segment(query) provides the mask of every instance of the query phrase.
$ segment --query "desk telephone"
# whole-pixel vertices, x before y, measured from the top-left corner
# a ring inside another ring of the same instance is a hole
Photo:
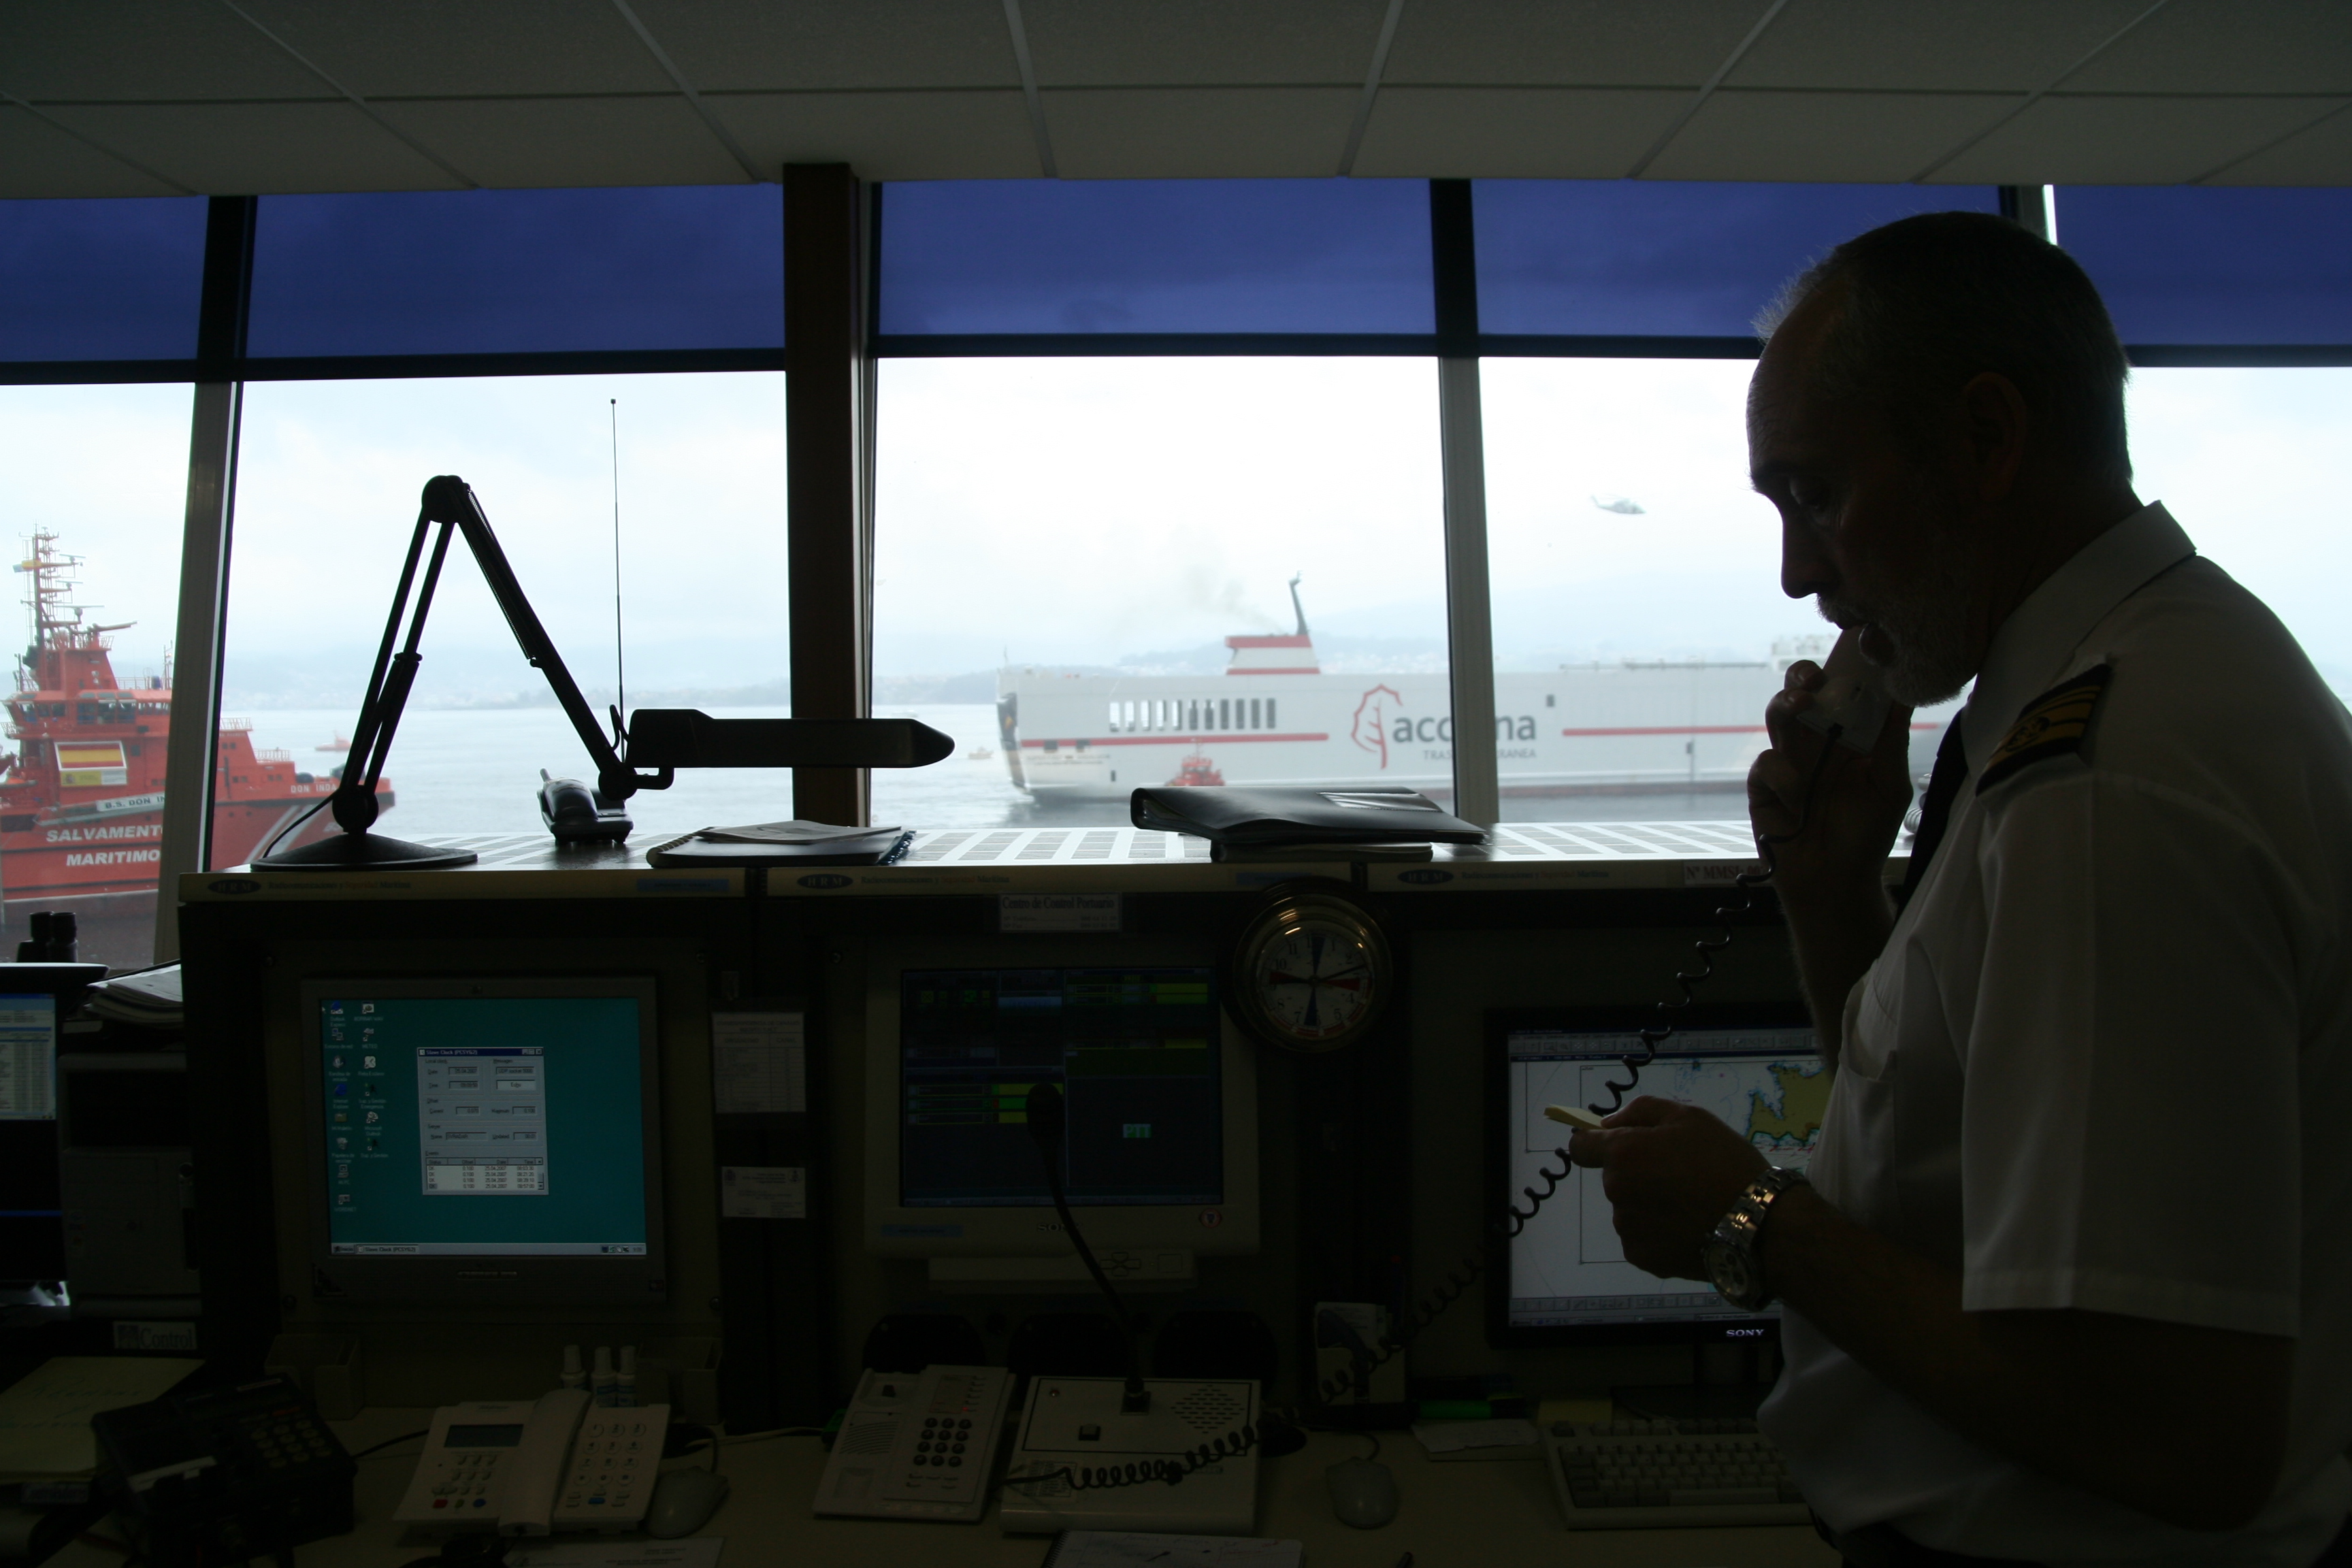
[[[533,1536],[570,1531],[619,1531],[642,1524],[659,1465],[670,1412],[666,1405],[634,1407],[596,1407],[585,1390],[559,1389],[532,1401],[471,1402],[438,1409],[408,1489],[394,1516],[396,1522],[443,1531],[493,1531],[504,1536]]]

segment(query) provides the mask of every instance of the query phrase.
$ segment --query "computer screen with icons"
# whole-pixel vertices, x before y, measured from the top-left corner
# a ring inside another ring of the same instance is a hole
[[[1496,1346],[1517,1347],[1617,1342],[1758,1339],[1772,1333],[1779,1309],[1751,1314],[1730,1308],[1703,1281],[1660,1279],[1626,1261],[1599,1170],[1574,1169],[1533,1215],[1488,1277],[1488,1339]],[[1818,1142],[1832,1080],[1802,1007],[1785,1004],[1717,1004],[1686,1007],[1627,1100],[1644,1094],[1702,1107],[1743,1135],[1773,1164],[1803,1167]],[[1622,1058],[1643,1049],[1640,1030],[1657,1017],[1650,1008],[1565,1009],[1487,1015],[1489,1197],[1499,1218],[1507,1204],[1528,1209],[1527,1188],[1543,1194],[1573,1130],[1544,1115],[1547,1105],[1610,1108],[1609,1082],[1627,1079]]]
[[[655,984],[648,978],[317,979],[303,984],[303,1003],[314,1116],[314,1253],[322,1280],[349,1300],[646,1300],[659,1295],[661,1236],[654,1063]]]

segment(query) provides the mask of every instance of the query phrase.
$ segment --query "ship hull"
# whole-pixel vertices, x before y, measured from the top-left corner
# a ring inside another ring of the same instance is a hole
[[[1455,742],[1447,680],[1442,673],[1075,679],[1023,673],[1000,680],[1000,706],[1013,778],[1040,803],[1124,800],[1135,787],[1163,785],[1212,770],[1229,785],[1360,786],[1370,784],[1439,792],[1451,789]],[[1772,664],[1601,666],[1496,677],[1495,752],[1505,795],[1562,795],[1738,788],[1767,738],[1761,715],[1784,678]]]
[[[160,869],[163,796],[155,792],[145,795],[89,802],[19,830],[0,832],[0,900],[10,905],[37,903],[46,908],[72,909],[82,900],[102,900],[106,907],[144,900],[150,909]],[[216,868],[246,863],[272,837],[333,793],[334,780],[290,786],[299,795],[282,799],[245,799],[215,803],[210,859]],[[288,837],[281,848],[311,842],[336,830],[331,816],[322,809]],[[394,803],[392,790],[379,786],[379,810],[389,810]]]

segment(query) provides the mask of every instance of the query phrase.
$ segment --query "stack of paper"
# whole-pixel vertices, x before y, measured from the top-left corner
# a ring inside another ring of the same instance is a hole
[[[97,982],[92,987],[87,1008],[95,1016],[116,1022],[159,1028],[178,1028],[185,1023],[180,964],[173,963]]]

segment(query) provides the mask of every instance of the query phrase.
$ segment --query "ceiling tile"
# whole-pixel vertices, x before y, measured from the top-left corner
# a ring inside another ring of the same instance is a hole
[[[1360,88],[1059,89],[1043,94],[1045,119],[1060,174],[1078,178],[1328,177],[1335,173],[1360,91]]]
[[[2209,183],[2215,184],[2287,185],[2352,185],[2352,103],[2347,103],[2314,125],[2221,173]]]
[[[212,0],[74,0],[66,4],[16,4],[0,6],[0,88],[31,100],[115,101],[148,100],[281,99],[320,96],[325,89],[317,78]]]
[[[0,103],[0,199],[178,195],[184,194],[150,177],[22,109]]]
[[[871,180],[1037,178],[1042,173],[1025,102],[1017,89],[991,91],[804,93],[730,95],[707,100],[765,172],[790,163],[846,162],[860,177]]]
[[[607,0],[239,0],[258,20],[349,89],[363,97],[518,97],[539,94],[594,94],[674,90],[674,84]]]
[[[2352,92],[2352,6],[2340,0],[2172,0],[2166,8],[2063,84],[2070,92],[2326,93]]]
[[[496,188],[741,183],[746,173],[682,96],[673,93],[664,97],[490,100],[382,103],[376,107],[385,119],[480,184]]]
[[[1624,174],[1692,100],[1692,89],[1389,87],[1381,91],[1353,171],[1359,176],[1616,179]]]
[[[960,87],[1019,87],[1019,78],[1002,0],[864,0],[858,5],[824,4],[814,0],[633,0],[640,18],[698,90],[765,91]]]
[[[452,188],[449,177],[349,103],[72,106],[50,110],[62,121],[201,193],[217,195]]]
[[[1890,5],[1884,0],[1793,0],[1726,79],[1730,86],[1929,91],[2028,91],[2043,87],[2143,11],[2151,0],[2071,0],[2062,6],[2044,0],[1970,0],[1965,6]]]
[[[2196,179],[2217,166],[2313,120],[2328,106],[2324,100],[2286,98],[2084,97],[2054,94],[2043,99],[1936,173],[1938,182],[2032,184],[2164,184]]]
[[[1423,0],[1405,7],[1383,79],[1386,84],[1557,86],[1698,86],[1713,74],[1768,9],[1768,0],[1657,0],[1637,5],[1619,0]]]
[[[1907,181],[1946,152],[1998,118],[2016,99],[1994,95],[1856,92],[1738,91],[1717,90],[1645,172],[1649,177],[1673,179],[1887,183]]]
[[[1384,0],[1023,0],[1024,27],[1041,86],[1361,84],[1370,68],[1386,8]]]

